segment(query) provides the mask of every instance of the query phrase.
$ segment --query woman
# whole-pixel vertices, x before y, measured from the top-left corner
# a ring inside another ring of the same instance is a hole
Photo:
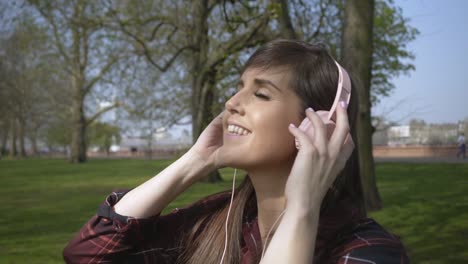
[[[402,243],[371,219],[365,218],[357,157],[357,150],[354,145],[357,108],[356,96],[352,96],[348,107],[344,100],[336,110],[336,128],[332,131],[333,123],[325,119],[319,110],[326,111],[332,107],[337,91],[340,68],[323,47],[290,40],[275,40],[258,49],[246,63],[238,84],[238,91],[225,103],[225,111],[211,122],[188,152],[156,176],[132,190],[112,193],[101,207],[64,250],[64,258],[69,263],[115,262],[120,263],[375,263],[409,263]],[[242,184],[235,190],[231,208],[231,191],[215,194],[182,209],[177,209],[163,217],[160,212],[183,191],[213,170],[226,166],[242,169],[248,173]]]

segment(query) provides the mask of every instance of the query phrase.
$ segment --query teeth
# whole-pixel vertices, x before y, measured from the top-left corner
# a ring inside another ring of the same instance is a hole
[[[247,134],[251,133],[246,130],[242,128],[235,125],[229,125],[228,128],[228,132],[235,134],[242,135],[249,135]]]

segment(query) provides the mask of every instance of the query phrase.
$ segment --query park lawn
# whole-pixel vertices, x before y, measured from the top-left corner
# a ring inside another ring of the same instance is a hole
[[[117,189],[134,187],[154,175],[172,162],[171,160],[156,161],[136,160],[92,160],[86,164],[72,165],[61,159],[33,159],[29,160],[0,160],[0,209],[2,213],[0,220],[0,263],[63,263],[61,253],[64,246],[81,227],[96,211],[98,206],[110,192]],[[468,263],[468,164],[429,164],[383,163],[377,165],[378,184],[384,203],[384,210],[370,214],[389,230],[401,236],[408,249],[413,263]],[[198,183],[182,194],[165,209],[163,213],[188,204],[209,194],[231,188],[233,169],[222,169],[224,182],[215,184]],[[240,180],[245,173],[239,171],[237,176]]]

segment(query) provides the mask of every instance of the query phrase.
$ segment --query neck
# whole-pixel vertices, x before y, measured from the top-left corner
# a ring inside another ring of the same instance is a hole
[[[258,215],[258,224],[263,244],[270,229],[274,229],[270,232],[270,236],[273,234],[279,224],[279,220],[274,227],[272,226],[286,207],[286,199],[284,193],[285,187],[292,165],[288,166],[278,167],[270,167],[266,169],[249,170],[248,173],[255,191],[257,203]]]

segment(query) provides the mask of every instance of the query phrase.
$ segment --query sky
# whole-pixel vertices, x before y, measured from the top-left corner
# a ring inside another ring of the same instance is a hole
[[[390,96],[382,99],[380,103],[372,109],[372,115],[383,115],[388,119],[405,125],[413,118],[423,119],[428,123],[455,123],[468,117],[468,17],[466,13],[468,9],[468,0],[449,0],[445,1],[427,0],[396,0],[395,3],[402,8],[404,16],[410,19],[409,24],[418,29],[420,33],[416,39],[408,45],[408,49],[412,51],[416,57],[413,63],[417,69],[408,76],[403,75],[392,80],[396,87]]]

